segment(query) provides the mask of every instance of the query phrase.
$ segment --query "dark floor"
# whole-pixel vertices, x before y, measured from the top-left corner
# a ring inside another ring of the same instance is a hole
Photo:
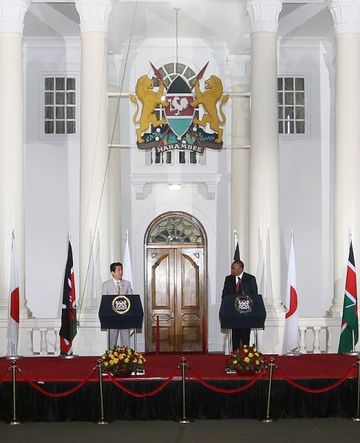
[[[48,442],[55,443],[123,443],[150,443],[154,442],[183,443],[246,443],[300,443],[304,442],[351,443],[360,441],[360,422],[355,423],[348,419],[336,418],[327,418],[325,419],[285,419],[270,423],[265,423],[255,420],[197,420],[189,424],[180,424],[170,421],[117,421],[107,425],[99,425],[88,422],[68,422],[60,423],[28,422],[15,427],[0,422],[0,443],[44,443]]]

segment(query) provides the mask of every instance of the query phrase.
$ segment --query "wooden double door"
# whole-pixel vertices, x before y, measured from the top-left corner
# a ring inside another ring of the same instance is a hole
[[[146,347],[147,351],[155,351],[157,339],[160,352],[195,352],[203,350],[203,338],[206,313],[205,286],[205,247],[193,247],[182,244],[159,247],[148,246],[147,253],[147,308]]]

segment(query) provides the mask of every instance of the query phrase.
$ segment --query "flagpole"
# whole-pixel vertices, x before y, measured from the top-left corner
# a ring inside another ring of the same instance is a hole
[[[16,248],[15,231],[13,227],[11,238],[11,252],[10,275],[9,287],[8,314],[8,328],[7,332],[8,346],[8,352],[6,356],[7,359],[16,360],[22,358],[22,356],[18,354],[18,349],[20,321],[20,300],[19,287],[18,272],[16,256]]]
[[[298,349],[299,349],[298,329],[297,309],[298,305],[296,275],[294,241],[294,229],[292,226],[290,237],[290,249],[288,265],[287,288],[286,287],[287,295],[285,309],[286,307],[284,330],[283,355],[290,356],[297,356],[301,354]],[[297,346],[292,347],[296,340],[294,337],[297,337]],[[291,293],[293,293],[293,298],[292,300]],[[289,344],[293,342],[290,348]]]
[[[78,355],[73,353],[73,342],[77,332],[78,323],[76,316],[76,296],[75,281],[73,265],[73,257],[70,232],[68,232],[67,256],[64,275],[61,322],[61,327],[59,332],[60,344],[60,353],[59,358],[66,359],[73,359],[78,357]]]
[[[347,268],[346,272],[344,296],[342,317],[341,322],[341,331],[339,343],[338,353],[341,353],[349,355],[358,355],[358,353],[354,350],[358,340],[358,310],[357,291],[356,266],[352,241],[352,236],[349,228],[349,254],[347,262]]]
[[[348,355],[358,355],[358,353],[354,350],[355,344],[355,339],[354,332],[352,329],[351,333],[352,337],[352,347],[351,351],[346,354]],[[352,243],[352,235],[350,227],[349,228],[348,236],[349,248]]]
[[[131,260],[129,242],[129,233],[127,229],[126,228],[125,235],[125,245],[123,257],[123,271],[124,269],[123,278],[126,280],[130,281],[131,287],[132,289],[133,287],[132,276],[132,271]],[[133,337],[134,345],[134,349],[136,349],[137,345],[137,333],[136,328],[130,328],[129,330],[128,328],[129,336],[129,346],[131,341],[131,337]]]
[[[348,355],[358,355],[360,354],[356,351],[355,350],[355,337],[354,330],[351,331],[352,337],[352,348],[351,352],[348,353]],[[349,234],[348,232],[349,240],[349,248],[352,243],[352,233],[350,227],[349,228]]]
[[[355,349],[356,342],[355,344],[355,332],[356,331],[352,330],[352,350],[350,354],[350,355],[354,355],[358,356],[359,355],[359,351],[358,353]],[[352,233],[350,227],[349,230],[349,243],[352,244]],[[356,313],[357,315],[358,306],[356,306]]]

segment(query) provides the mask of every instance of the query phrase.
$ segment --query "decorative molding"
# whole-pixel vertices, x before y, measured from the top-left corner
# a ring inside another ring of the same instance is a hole
[[[286,50],[296,51],[301,50],[310,51],[308,50],[313,50],[317,52],[319,49],[319,38],[317,37],[301,36],[300,38],[299,36],[288,38],[284,36],[278,36],[277,41],[278,45],[281,49],[281,51]],[[320,39],[321,46],[329,49],[333,48],[333,43],[329,41],[326,37]]]
[[[206,186],[208,199],[213,200],[215,197],[217,189],[221,176],[220,174],[202,173],[186,173],[182,174],[176,173],[134,173],[131,177],[132,183],[135,189],[137,199],[141,200],[145,198],[145,186],[149,185],[151,186],[155,184],[163,184],[180,183],[185,185],[188,184],[194,184]]]
[[[107,33],[109,17],[112,5],[111,0],[76,0],[76,8],[78,12],[80,19],[80,26],[81,32],[100,32]]]
[[[123,62],[123,55],[119,54],[108,54],[108,80],[110,84],[116,85],[120,85],[121,77],[121,75],[120,75]]]
[[[227,59],[227,63],[230,73],[232,86],[233,85],[241,84],[246,85],[250,84],[251,60],[250,54],[237,54],[235,55],[229,55]]]
[[[277,33],[279,20],[279,16],[282,9],[282,0],[247,0],[247,10],[249,15],[250,21],[251,33],[260,32],[266,32]]]
[[[23,34],[24,18],[27,11],[30,6],[31,0],[0,0],[0,32],[17,33]]]
[[[334,26],[334,30],[336,34],[345,33],[360,33],[360,0],[332,0],[329,8],[333,19]]]
[[[24,36],[24,47],[33,49],[34,48],[38,48],[42,50],[47,49],[59,49],[63,50],[65,46],[66,48],[70,48],[81,49],[81,44],[80,35],[78,36],[70,36],[54,37]]]

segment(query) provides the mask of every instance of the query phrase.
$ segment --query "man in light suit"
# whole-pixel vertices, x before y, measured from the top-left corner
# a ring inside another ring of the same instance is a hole
[[[255,276],[244,272],[244,262],[240,261],[234,261],[231,266],[231,275],[226,276],[222,293],[222,297],[226,297],[226,295],[230,295],[238,293],[240,295],[246,295],[253,296],[258,295],[258,290]],[[250,329],[232,329],[232,339],[233,351],[244,345],[249,345],[250,337]]]
[[[102,295],[129,295],[133,294],[133,290],[130,282],[122,279],[123,271],[123,265],[119,262],[115,262],[110,265],[110,270],[113,277],[108,280],[102,283]],[[130,346],[130,329],[109,329],[109,342],[110,348],[115,348],[118,344],[121,346]],[[119,331],[120,333],[120,343],[118,343]]]

